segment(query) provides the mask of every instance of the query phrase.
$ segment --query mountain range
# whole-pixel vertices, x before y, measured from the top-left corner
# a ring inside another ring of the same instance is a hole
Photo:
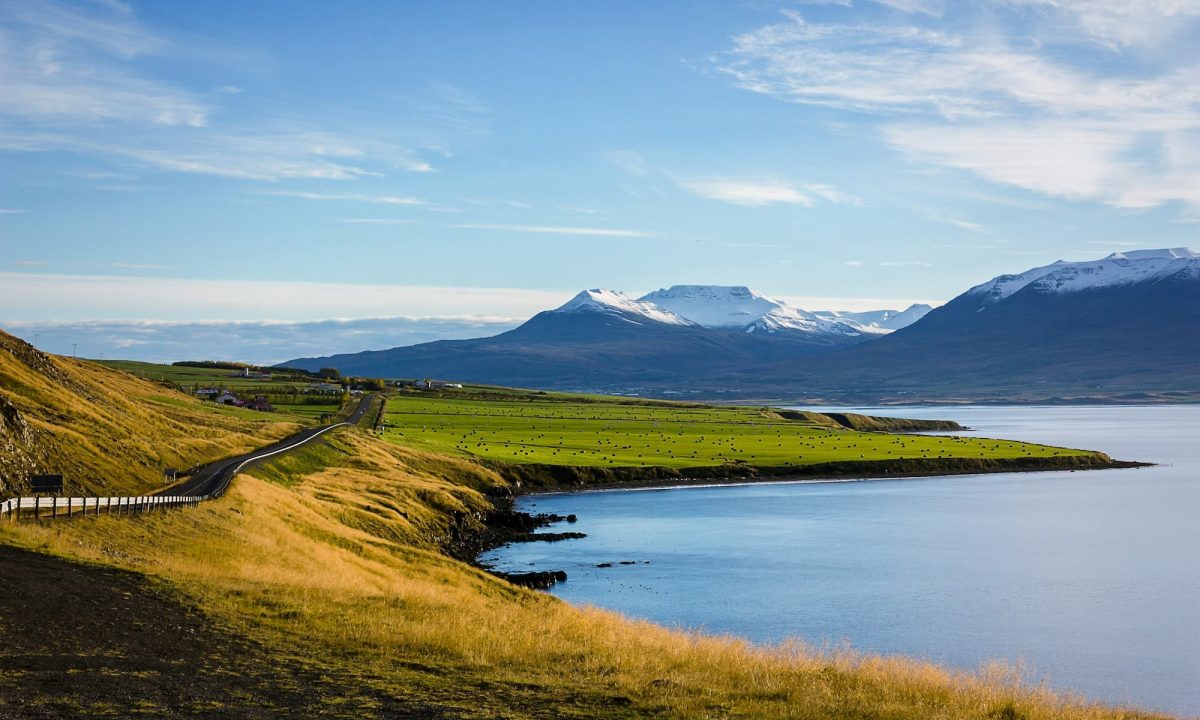
[[[394,377],[431,377],[540,388],[712,396],[819,398],[844,401],[939,399],[1041,399],[1062,396],[1121,396],[1131,398],[1200,392],[1200,255],[1186,248],[1118,252],[1096,261],[1054,263],[976,285],[936,310],[924,305],[862,313],[803,311],[744,287],[684,285],[658,290],[636,299],[610,290],[585,290],[557,309],[540,313],[519,327],[494,337],[436,342],[377,351],[294,360],[284,364],[305,368],[336,367],[345,374]]]

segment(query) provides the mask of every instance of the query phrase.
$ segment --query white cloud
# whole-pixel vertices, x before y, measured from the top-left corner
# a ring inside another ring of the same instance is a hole
[[[933,16],[939,16],[943,14],[944,10],[944,4],[938,0],[873,0],[878,4],[906,13],[918,13]]]
[[[1200,53],[1192,42],[1165,53],[1159,44],[1195,37],[1200,30],[1200,3],[1171,0],[1135,3],[1100,0],[992,0],[981,5],[962,5],[954,20],[918,15],[825,24],[808,23],[799,13],[786,12],[784,20],[735,37],[730,51],[716,60],[718,68],[745,89],[801,104],[826,106],[877,116],[885,142],[916,161],[963,169],[993,181],[1056,197],[1099,202],[1126,208],[1147,208],[1178,201],[1200,208],[1200,64]],[[903,3],[910,10],[933,10],[933,4]],[[1123,55],[1114,55],[1109,47],[1120,47]]]
[[[320,201],[344,201],[386,205],[405,206],[428,206],[428,202],[422,199],[404,196],[343,192],[314,192],[283,190],[262,191],[258,194],[282,197],[287,197]]]
[[[1168,38],[1187,32],[1188,21],[1200,16],[1200,5],[1193,0],[1005,0],[1005,4],[1037,10],[1057,18],[1060,22],[1099,43],[1116,48],[1159,43]]]
[[[683,189],[702,197],[744,206],[760,206],[776,204],[789,204],[812,207],[817,199],[838,204],[861,205],[862,200],[829,184],[810,183],[797,185],[774,179],[749,179],[718,177],[683,179],[677,181]]]
[[[171,322],[136,320],[64,322],[23,322],[6,324],[5,330],[31,342],[36,339],[40,348],[48,352],[69,353],[76,344],[81,356],[92,358],[125,359],[167,363],[182,360],[222,360],[272,364],[302,357],[382,349],[437,340],[492,336],[518,325],[513,319],[482,317],[381,318],[295,322]]]
[[[981,224],[957,218],[949,218],[944,221],[963,230],[975,233],[983,233],[987,232],[987,227]]]
[[[775,204],[792,204],[810,207],[814,204],[812,197],[783,182],[767,180],[760,181],[719,178],[681,180],[680,185],[686,190],[702,197],[745,206],[761,206]]]
[[[112,267],[120,269],[131,270],[168,270],[174,266],[158,264],[140,263],[118,262],[113,262]]]
[[[863,262],[859,260],[848,260],[843,263],[844,266],[853,267],[859,267],[863,266]]]
[[[368,224],[385,225],[406,224],[414,222],[410,219],[400,218],[342,218],[339,222],[355,224]]]
[[[445,148],[444,130],[453,133],[486,131],[483,108],[449,86],[432,87],[427,96],[408,103],[411,117],[393,116],[372,126],[364,122],[324,121],[336,127],[316,127],[305,114],[282,106],[230,101],[242,88],[231,84],[201,91],[162,81],[156,67],[186,54],[189,63],[222,63],[222,52],[197,51],[194,39],[186,45],[161,36],[140,23],[131,9],[112,3],[66,5],[51,1],[9,0],[0,7],[0,150],[34,152],[70,152],[152,169],[269,181],[297,178],[349,180],[396,169],[418,173],[433,172],[433,165],[417,156],[421,149]],[[354,118],[351,108],[332,117]]]
[[[10,208],[0,208],[0,215],[18,214],[22,214],[26,212],[26,209]]]
[[[654,233],[635,230],[592,227],[566,226],[517,225],[501,224],[471,224],[456,224],[449,226],[457,229],[490,230],[523,233],[609,237],[621,237],[642,238],[653,237]]]
[[[191,321],[209,319],[302,321],[314,318],[400,316],[410,317],[487,316],[497,319],[525,319],[544,309],[561,305],[578,291],[529,290],[525,289],[244,280],[219,280],[111,275],[75,275],[43,273],[0,272],[0,285],[6,292],[0,321],[86,320],[101,317],[117,319],[143,319],[150,307],[159,320]]]

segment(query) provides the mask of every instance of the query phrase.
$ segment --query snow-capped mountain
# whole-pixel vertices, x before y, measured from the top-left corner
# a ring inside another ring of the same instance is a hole
[[[1200,260],[1200,255],[1186,248],[1119,252],[1091,262],[1059,262],[1015,274],[1003,275],[969,289],[902,332],[816,358],[799,360],[793,372],[819,375],[832,387],[852,387],[871,393],[929,394],[934,390],[950,396],[999,397],[1049,397],[1055,395],[1172,394],[1200,392]]]
[[[898,311],[890,309],[860,312],[814,310],[814,314],[825,317],[840,319],[854,322],[862,326],[888,332],[898,330],[908,326],[918,321],[934,308],[930,305],[917,303],[902,311]]]
[[[288,365],[310,368],[336,367],[346,374],[379,377],[434,377],[536,388],[710,393],[716,397],[815,397],[853,402],[928,399],[1042,399],[1057,396],[1200,398],[1200,253],[1180,248],[1119,253],[1091,262],[1061,263],[998,277],[970,289],[936,310],[917,305],[901,313],[810,313],[743,287],[679,286],[657,291],[636,300],[617,292],[589,289],[555,310],[541,312],[517,328],[493,337],[435,342],[386,350],[293,360]],[[890,332],[915,316],[924,316],[899,332]]]
[[[676,285],[669,288],[657,290],[641,297],[640,301],[653,304],[705,327],[722,328],[744,328],[770,313],[791,310],[784,304],[743,286]]]
[[[1145,250],[1113,253],[1099,260],[1079,262],[1058,261],[1049,265],[1031,269],[1019,274],[1003,275],[967,290],[966,296],[979,299],[982,308],[997,303],[1028,287],[1039,293],[1064,293],[1174,279],[1200,279],[1200,254],[1184,247],[1180,248]]]
[[[693,322],[652,303],[630,298],[622,293],[606,289],[589,289],[581,292],[569,301],[551,312],[563,314],[578,313],[602,313],[612,315],[630,322],[650,321],[674,325],[693,325]]]
[[[747,332],[798,332],[813,335],[832,335],[850,338],[880,334],[880,328],[860,324],[853,320],[817,314],[793,307],[744,286],[677,285],[645,294],[639,301],[652,304],[704,327],[743,330]]]

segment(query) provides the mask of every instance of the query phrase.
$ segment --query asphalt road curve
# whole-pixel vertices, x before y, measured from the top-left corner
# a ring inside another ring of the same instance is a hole
[[[306,429],[272,444],[249,453],[213,462],[199,468],[190,479],[180,484],[172,486],[153,494],[158,495],[189,496],[215,496],[223,494],[236,474],[246,466],[258,460],[283,453],[303,445],[317,437],[340,427],[358,424],[369,409],[376,395],[365,395],[345,422],[324,426]]]

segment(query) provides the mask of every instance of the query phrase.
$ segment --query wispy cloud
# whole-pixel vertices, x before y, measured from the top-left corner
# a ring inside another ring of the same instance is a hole
[[[558,208],[565,212],[582,215],[608,215],[607,211],[599,209],[586,207],[567,205],[562,205]]]
[[[133,270],[168,270],[174,266],[168,265],[144,263],[114,262],[111,266],[118,269]]]
[[[1161,0],[1135,4],[1113,0],[994,0],[957,7],[954,19],[942,17],[940,6],[925,2],[887,2],[908,13],[881,17],[867,13],[845,23],[811,23],[795,11],[784,12],[784,20],[735,37],[729,51],[716,59],[716,66],[742,88],[796,103],[832,107],[878,117],[885,142],[913,160],[962,169],[993,181],[1060,198],[1097,201],[1124,208],[1147,208],[1178,201],[1200,206],[1200,51],[1186,40],[1200,31],[1200,3]]]
[[[186,53],[190,63],[211,61],[193,44],[178,43],[141,23],[131,9],[116,3],[66,4],[53,1],[11,0],[0,7],[0,151],[47,152],[65,151],[150,169],[268,181],[306,178],[347,180],[394,171],[425,173],[434,169],[421,150],[445,147],[445,135],[486,130],[484,108],[454,86],[436,86],[409,104],[410,117],[396,117],[374,124],[356,118],[350,110],[327,116],[321,128],[305,112],[232,98],[243,90],[234,84],[196,89],[163,80],[156,67]]]
[[[984,234],[989,232],[989,229],[983,224],[964,219],[944,210],[936,209],[919,209],[919,212],[928,218],[933,221],[950,225],[959,229],[978,234]]]
[[[11,265],[25,267],[46,267],[51,265],[50,261],[40,260],[22,259],[24,260],[14,260]]]
[[[1104,247],[1145,248],[1145,242],[1121,241],[1088,241],[1089,245]]]
[[[404,218],[341,218],[338,222],[354,224],[393,225],[402,224],[408,224],[413,222],[413,220]]]
[[[313,192],[289,190],[265,190],[258,193],[271,196],[286,197],[319,201],[334,201],[357,202],[371,204],[406,206],[425,206],[429,205],[428,201],[413,197],[382,194],[373,194],[346,192]]]
[[[949,218],[944,221],[956,227],[975,233],[983,233],[987,232],[987,227],[981,224],[957,218]]]
[[[0,215],[24,214],[27,211],[25,209],[11,208],[0,208]]]
[[[790,185],[777,181],[755,181],[718,178],[705,178],[680,181],[681,188],[702,197],[743,206],[761,206],[775,204],[791,204],[811,207],[814,203],[813,198]]]
[[[891,8],[906,13],[918,13],[937,17],[943,15],[945,8],[944,3],[939,0],[874,0],[877,4]]]
[[[522,233],[587,236],[606,237],[621,237],[642,238],[653,237],[654,233],[636,230],[594,227],[492,224],[463,223],[451,225],[452,228],[477,230],[486,230]]]
[[[754,207],[778,204],[787,204],[811,207],[819,200],[840,204],[857,205],[863,203],[860,199],[831,185],[812,183],[796,184],[774,179],[752,179],[721,177],[682,178],[677,182],[685,190],[701,197],[744,206]]]

